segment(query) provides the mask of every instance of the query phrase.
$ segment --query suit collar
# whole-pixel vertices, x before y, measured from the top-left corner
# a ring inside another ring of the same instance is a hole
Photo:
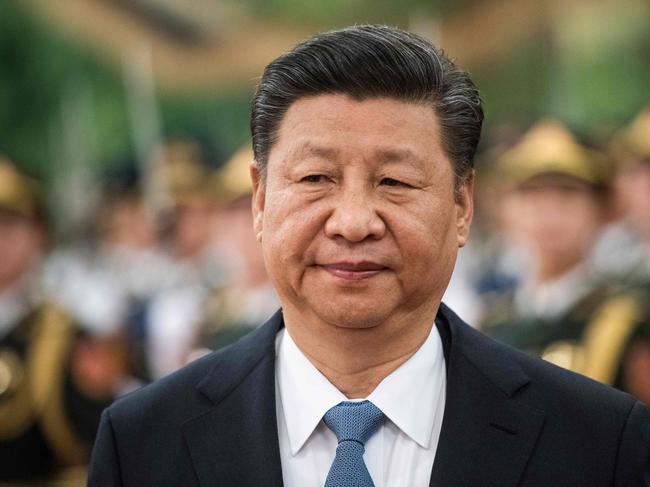
[[[274,337],[283,324],[281,312],[277,312],[266,324],[255,330],[235,344],[215,354],[213,367],[197,386],[198,390],[214,404],[207,412],[183,424],[183,431],[200,484],[205,487],[219,485],[256,486],[282,486],[282,478],[275,404],[275,368]]]
[[[220,350],[214,355],[214,362],[209,372],[197,385],[198,390],[216,405],[237,387],[255,368],[262,361],[270,356],[275,358],[275,350],[274,346],[276,334],[284,325],[282,311],[278,310],[265,324],[246,335],[236,343]]]
[[[459,360],[459,355],[473,364],[477,370],[500,390],[509,397],[515,393],[530,382],[530,378],[517,363],[512,360],[507,353],[504,353],[504,346],[487,337],[469,326],[442,302],[436,323],[439,329],[446,327],[448,337],[446,358],[448,366],[448,374],[453,360]],[[441,331],[444,340],[445,333]]]
[[[504,348],[468,326],[450,310],[442,304],[437,322],[444,342],[445,332],[449,338],[447,369],[447,398],[439,444],[432,472],[431,485],[460,486],[478,485],[507,487],[517,485],[534,446],[544,420],[544,413],[517,400],[517,393],[527,387],[531,380]]]

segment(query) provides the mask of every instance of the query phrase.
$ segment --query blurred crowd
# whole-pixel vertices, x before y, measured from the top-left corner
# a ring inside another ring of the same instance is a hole
[[[20,162],[0,156],[0,483],[31,480],[36,485],[84,485],[84,469],[102,409],[116,398],[161,377],[208,352],[230,344],[271,315],[280,304],[265,274],[262,256],[252,228],[250,170],[252,151],[244,147],[216,170],[205,158],[198,142],[186,139],[169,139],[152,151],[156,170],[147,176],[128,171],[106,178],[89,232],[62,245],[54,236],[44,188],[20,170]],[[506,130],[489,138],[477,163],[475,224],[469,245],[461,251],[457,267],[444,300],[466,320],[501,341],[628,392],[650,404],[650,109],[602,140],[595,141],[579,137],[558,120],[542,120],[522,131]]]
[[[650,109],[645,109],[627,126],[620,129],[605,140],[596,141],[580,138],[558,120],[540,120],[522,134],[504,136],[484,153],[478,171],[477,209],[480,213],[469,246],[461,252],[445,301],[463,317],[496,339],[561,366],[626,391],[650,405]]]

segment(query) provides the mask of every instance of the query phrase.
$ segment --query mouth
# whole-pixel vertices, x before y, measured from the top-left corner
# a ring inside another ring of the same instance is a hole
[[[337,262],[320,265],[320,267],[332,275],[339,278],[350,281],[357,281],[367,279],[375,276],[388,269],[386,266],[372,261],[360,261],[356,262],[344,261]]]

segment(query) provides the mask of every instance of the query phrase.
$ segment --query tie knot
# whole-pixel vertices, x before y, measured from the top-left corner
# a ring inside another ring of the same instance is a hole
[[[384,413],[370,401],[363,401],[361,402],[342,402],[328,410],[323,417],[325,423],[336,435],[339,443],[345,440],[353,440],[365,445],[366,441],[374,434],[384,421]]]

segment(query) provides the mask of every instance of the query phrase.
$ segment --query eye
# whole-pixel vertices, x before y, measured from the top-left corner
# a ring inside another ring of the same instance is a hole
[[[311,174],[306,176],[305,176],[300,179],[300,182],[313,183],[319,183],[324,182],[326,181],[326,177],[324,175],[320,174]]]
[[[391,178],[384,178],[380,181],[380,185],[394,187],[405,187],[409,188],[412,187],[408,184],[398,180]]]

